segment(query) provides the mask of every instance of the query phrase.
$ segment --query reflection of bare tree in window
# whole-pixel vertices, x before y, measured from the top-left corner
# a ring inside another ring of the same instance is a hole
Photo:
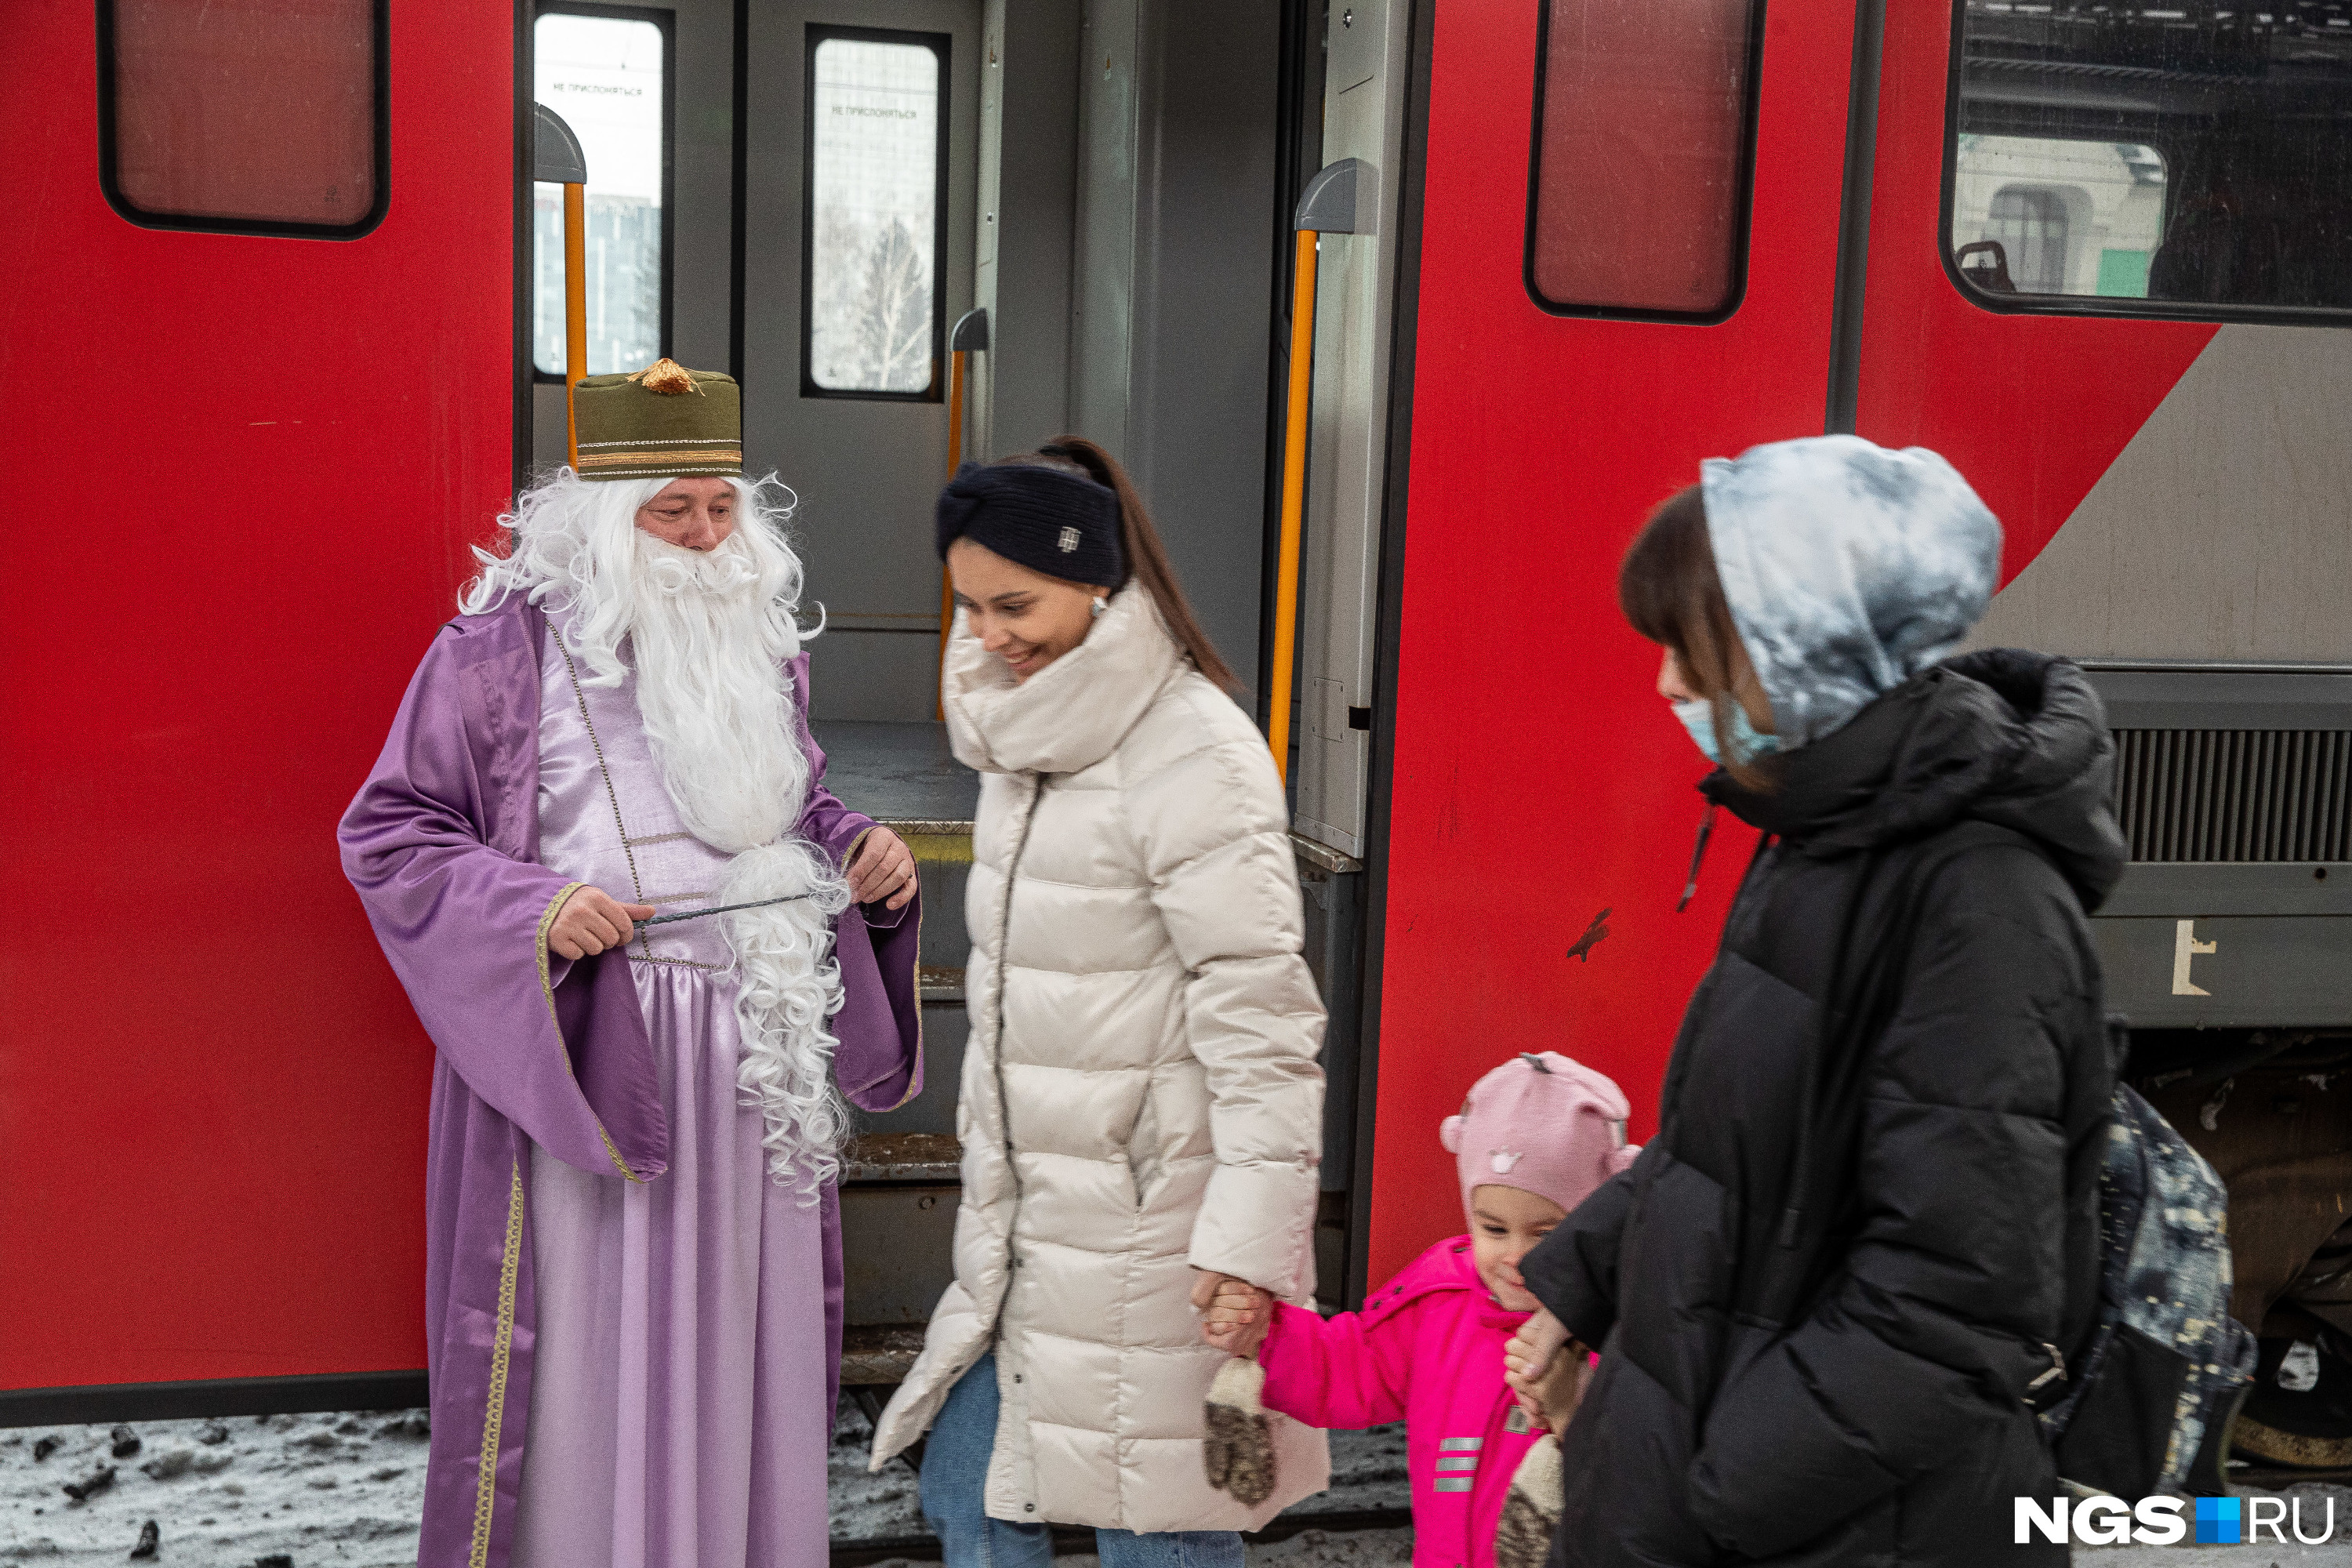
[[[818,289],[812,313],[813,361],[821,385],[920,394],[931,383],[932,310],[930,258],[917,232],[929,232],[929,211],[882,222],[868,215],[837,209],[821,214],[813,244]]]
[[[907,224],[895,218],[870,246],[864,270],[865,287],[859,322],[860,345],[875,383],[892,391],[922,391],[931,380],[930,346],[931,312],[929,268]]]

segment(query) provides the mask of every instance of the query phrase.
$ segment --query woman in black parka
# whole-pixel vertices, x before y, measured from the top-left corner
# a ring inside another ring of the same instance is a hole
[[[2098,700],[2071,663],[2011,649],[1948,657],[1985,608],[1997,579],[2000,526],[1957,472],[1935,454],[1834,437],[1773,444],[1704,466],[1702,483],[1662,506],[1627,553],[1620,594],[1633,626],[1668,650],[1659,689],[1719,766],[1702,793],[1766,835],[1683,1024],[1663,1089],[1660,1132],[1633,1166],[1586,1202],[1522,1264],[1527,1283],[1566,1331],[1603,1354],[1564,1442],[1565,1509],[1554,1565],[1986,1564],[2066,1560],[2063,1547],[2012,1544],[2013,1499],[2058,1491],[2032,1407],[2097,1310],[2099,1164],[2115,1068],[2103,1026],[2100,973],[2084,919],[2119,875],[2125,852],[2108,805],[2113,750]]]

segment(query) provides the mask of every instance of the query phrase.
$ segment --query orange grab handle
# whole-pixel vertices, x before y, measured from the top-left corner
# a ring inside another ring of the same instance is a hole
[[[564,265],[567,354],[565,364],[568,449],[571,463],[576,474],[580,458],[573,389],[586,373],[584,367],[587,353],[584,242],[584,185],[578,184],[564,184]]]
[[[1274,641],[1266,735],[1277,773],[1286,784],[1298,611],[1298,582],[1313,341],[1318,235],[1312,230],[1297,233],[1286,420]]]

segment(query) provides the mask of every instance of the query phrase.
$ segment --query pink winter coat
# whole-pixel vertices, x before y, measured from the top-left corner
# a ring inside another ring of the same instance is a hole
[[[1526,1449],[1541,1435],[1522,1417],[1503,1378],[1506,1342],[1529,1314],[1502,1310],[1489,1296],[1474,1268],[1471,1240],[1465,1234],[1432,1247],[1370,1297],[1362,1311],[1323,1320],[1313,1311],[1278,1303],[1258,1356],[1265,1373],[1263,1404],[1318,1428],[1359,1428],[1405,1419],[1417,1568],[1493,1568],[1496,1529],[1510,1481]]]

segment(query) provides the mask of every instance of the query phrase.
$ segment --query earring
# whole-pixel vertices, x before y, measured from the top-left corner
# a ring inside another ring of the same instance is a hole
[[[1105,597],[1098,596],[1092,599],[1090,613],[1093,616],[1098,617],[1107,612],[1107,601]]]

